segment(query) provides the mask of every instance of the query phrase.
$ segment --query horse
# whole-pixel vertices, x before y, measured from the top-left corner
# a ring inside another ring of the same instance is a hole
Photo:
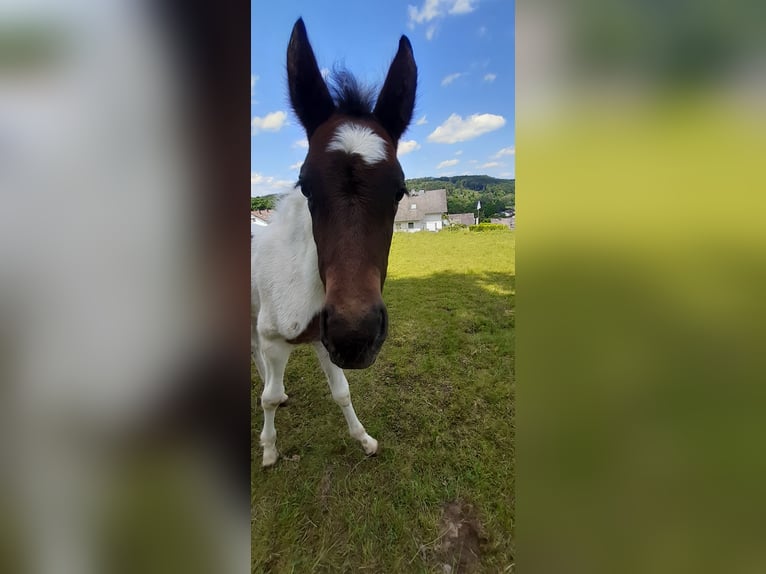
[[[256,368],[265,385],[260,399],[265,418],[259,442],[263,448],[262,467],[272,466],[277,460],[275,411],[285,401],[284,370],[293,348],[300,344],[312,344],[328,382],[333,400],[340,406],[351,436],[360,442],[366,455],[376,455],[379,443],[368,434],[355,413],[343,369],[365,369],[374,363],[388,333],[388,317],[382,294],[386,276],[394,219],[399,201],[407,193],[404,175],[396,154],[399,139],[410,124],[414,110],[417,82],[417,69],[410,40],[403,34],[373,108],[373,91],[363,87],[346,70],[334,71],[329,88],[319,69],[301,17],[295,22],[287,48],[287,81],[292,109],[305,130],[309,145],[296,185],[280,199],[270,225],[253,231],[251,269],[251,349]]]

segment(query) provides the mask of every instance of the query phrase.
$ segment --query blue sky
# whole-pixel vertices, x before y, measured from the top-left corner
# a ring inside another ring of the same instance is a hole
[[[287,94],[285,64],[287,43],[295,20],[302,16],[320,68],[331,69],[334,64],[345,64],[361,81],[381,85],[398,45],[399,36],[406,34],[411,41],[419,73],[418,94],[413,122],[400,141],[399,156],[406,178],[477,173],[506,178],[515,178],[514,0],[334,0],[330,2],[280,0],[252,2],[251,31],[251,195],[278,193],[294,183],[306,152],[305,132],[291,110]]]

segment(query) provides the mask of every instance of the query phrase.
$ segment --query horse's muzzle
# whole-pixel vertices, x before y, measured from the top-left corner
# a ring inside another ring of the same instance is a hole
[[[334,306],[326,306],[320,313],[320,339],[327,350],[333,363],[344,369],[361,369],[366,368],[373,364],[386,338],[388,321],[386,307],[381,303],[371,308],[361,316],[352,316],[338,312]]]

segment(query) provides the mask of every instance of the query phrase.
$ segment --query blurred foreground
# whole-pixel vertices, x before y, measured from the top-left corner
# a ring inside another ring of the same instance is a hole
[[[248,172],[249,136],[245,108],[249,5],[241,1],[200,11],[195,3],[75,0],[3,0],[0,9],[0,405],[0,571],[86,574],[90,572],[241,572],[249,570],[249,470],[248,229],[232,225],[247,203],[245,177],[237,186],[232,174]],[[230,105],[235,90],[243,109]]]
[[[518,509],[518,564],[524,572],[765,572],[766,446],[764,342],[766,338],[766,228],[763,224],[766,144],[766,57],[762,2],[606,2],[523,2],[518,5],[518,222]]]

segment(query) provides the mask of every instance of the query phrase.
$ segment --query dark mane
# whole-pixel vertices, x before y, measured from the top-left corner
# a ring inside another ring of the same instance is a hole
[[[372,114],[376,91],[376,87],[361,84],[352,73],[342,67],[335,68],[327,79],[327,83],[338,111],[344,114],[361,117]]]

